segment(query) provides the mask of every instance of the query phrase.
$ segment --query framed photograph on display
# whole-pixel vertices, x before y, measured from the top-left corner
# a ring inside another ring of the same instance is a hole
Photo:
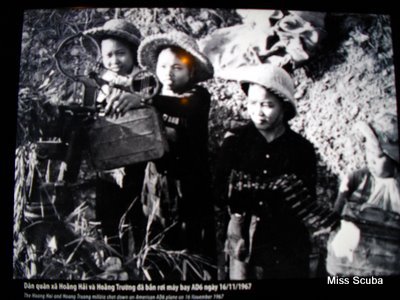
[[[14,59],[7,80],[8,97],[6,111],[15,118],[6,128],[7,146],[4,151],[4,218],[7,231],[5,260],[10,290],[15,299],[226,299],[263,296],[274,290],[365,286],[382,287],[395,285],[400,277],[400,174],[398,128],[398,22],[390,9],[358,8],[265,3],[260,2],[251,7],[185,3],[155,4],[135,3],[110,5],[99,3],[56,5],[23,5],[5,20],[13,19],[14,29],[8,32],[10,39],[5,48]]]

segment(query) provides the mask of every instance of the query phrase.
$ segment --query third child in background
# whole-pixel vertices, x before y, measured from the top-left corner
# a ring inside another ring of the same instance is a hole
[[[335,205],[335,210],[340,213],[342,218],[340,227],[331,233],[328,244],[327,270],[330,275],[347,276],[379,276],[400,275],[400,180],[398,126],[397,115],[390,113],[381,113],[375,117],[371,123],[363,121],[356,124],[356,130],[363,137],[367,166],[349,174],[343,178]]]

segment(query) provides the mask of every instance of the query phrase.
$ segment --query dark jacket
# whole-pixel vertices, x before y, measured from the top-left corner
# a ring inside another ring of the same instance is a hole
[[[209,195],[210,178],[209,174],[208,153],[208,118],[209,114],[211,97],[209,93],[205,88],[199,86],[195,86],[181,97],[176,97],[157,95],[153,100],[153,104],[160,114],[166,128],[169,128],[170,133],[167,137],[170,150],[163,158],[156,162],[158,172],[167,172],[169,177],[180,181],[183,195],[183,201],[181,201],[180,212],[182,218],[198,217],[201,212],[205,209],[209,209],[211,203]]]
[[[177,221],[176,225],[169,229],[163,240],[167,248],[180,249],[186,248],[195,253],[199,253],[209,258],[215,258],[215,240],[213,212],[213,205],[210,194],[210,179],[208,157],[208,119],[211,97],[206,88],[195,86],[184,94],[177,97],[158,95],[153,98],[153,104],[160,114],[166,129],[169,150],[165,156],[155,162],[157,177],[163,180],[165,191],[159,195],[161,211],[161,219]],[[158,197],[149,197],[155,199]]]

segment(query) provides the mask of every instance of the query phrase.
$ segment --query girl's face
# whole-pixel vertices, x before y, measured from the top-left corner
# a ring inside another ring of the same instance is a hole
[[[178,92],[185,88],[189,82],[191,77],[190,73],[190,69],[188,65],[188,59],[192,59],[189,57],[179,57],[174,51],[168,48],[162,50],[159,54],[156,69],[156,74],[158,78],[163,86],[163,90],[169,90],[174,92]]]
[[[122,42],[118,40],[112,39],[105,39],[101,41],[101,50],[103,63],[105,68],[118,74],[119,75],[126,75],[130,74],[133,68],[134,62],[133,53],[127,45]]]
[[[272,130],[282,125],[283,123],[284,112],[283,105],[282,101],[276,96],[260,85],[256,84],[250,84],[248,92],[247,107],[249,115],[251,119],[257,128],[261,130]]]
[[[394,175],[395,169],[396,167],[394,161],[391,159],[381,151],[380,152],[376,151],[369,151],[367,148],[366,155],[366,159],[368,168],[372,174],[378,177],[384,178],[391,177]]]

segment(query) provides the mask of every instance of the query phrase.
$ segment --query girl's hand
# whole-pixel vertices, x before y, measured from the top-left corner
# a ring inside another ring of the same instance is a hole
[[[131,93],[123,92],[121,93],[116,95],[110,98],[105,109],[105,114],[108,115],[115,115],[116,117],[124,115],[126,112],[130,110],[141,106],[141,101],[140,97]]]

